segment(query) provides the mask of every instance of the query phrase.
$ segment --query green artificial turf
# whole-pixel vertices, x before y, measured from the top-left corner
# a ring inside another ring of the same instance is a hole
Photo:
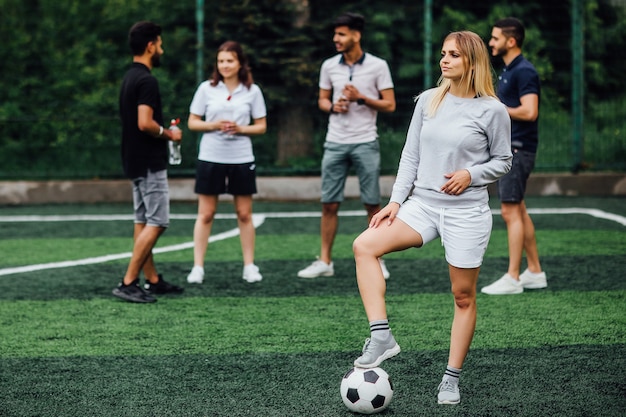
[[[281,219],[269,216],[257,231],[257,261],[265,280],[252,286],[241,279],[241,248],[237,237],[210,243],[206,261],[206,279],[204,285],[189,285],[184,281],[192,262],[191,248],[154,255],[160,272],[169,280],[186,288],[179,296],[160,296],[156,304],[135,305],[110,296],[125,270],[127,258],[109,262],[0,275],[0,416],[255,416],[352,416],[338,397],[340,380],[358,354],[369,329],[356,286],[351,243],[365,225],[362,217],[342,217],[334,251],[336,276],[310,280],[297,279],[296,272],[314,259],[319,250],[319,217]],[[511,296],[478,296],[479,315],[475,336],[461,379],[462,402],[457,406],[436,405],[436,388],[445,367],[453,307],[443,250],[438,240],[425,247],[385,256],[392,276],[387,285],[388,317],[403,353],[382,365],[394,381],[395,395],[390,407],[381,416],[623,416],[626,409],[626,385],[621,371],[626,365],[626,280],[622,279],[626,261],[626,227],[611,221],[580,214],[533,214],[543,267],[548,275],[548,288]],[[0,222],[0,269],[131,251],[132,221],[106,222]],[[506,234],[502,220],[495,215],[494,229],[479,279],[479,288],[500,277],[507,267]],[[126,205],[63,205],[0,208],[0,215],[122,214],[131,209]],[[626,216],[626,200],[617,198],[537,198],[527,202],[530,208],[587,207]],[[193,216],[186,220],[175,220],[158,244],[160,248],[191,241]],[[272,213],[319,210],[319,203],[258,203],[254,211]],[[214,236],[237,226],[233,219],[215,221]],[[195,213],[194,204],[173,204],[173,213]],[[344,209],[361,210],[359,202],[349,201]],[[220,213],[232,213],[232,204],[221,204]]]
[[[132,239],[119,237],[57,238],[48,235],[44,237],[0,239],[0,252],[4,255],[0,260],[0,267],[6,267],[89,258],[110,254],[130,253],[132,249]],[[626,255],[626,233],[621,230],[604,230],[600,233],[593,230],[546,230],[537,232],[537,240],[540,253],[549,256],[569,256],[584,253],[589,256],[598,255]],[[299,259],[311,261],[319,254],[319,238],[310,234],[260,234],[257,238],[256,259],[260,261],[269,260],[290,260]],[[227,260],[235,262],[241,259],[241,250],[239,238],[210,243],[206,258],[207,263]],[[430,259],[444,256],[439,239],[418,249],[411,249],[387,255],[387,259]],[[485,257],[506,257],[508,252],[506,230],[494,230]],[[336,238],[333,254],[336,259],[352,258],[352,242],[358,233],[352,234],[340,234]],[[193,262],[193,252],[191,248],[156,255],[159,262]],[[160,238],[157,248],[165,248],[169,246],[192,242],[192,237],[166,236]],[[126,264],[129,256],[117,262]],[[269,218],[266,222],[269,226],[273,220]],[[216,227],[215,234],[223,232]]]
[[[0,306],[2,321],[0,357],[113,356],[129,352],[140,352],[145,355],[197,354],[300,353],[358,351],[355,342],[368,335],[359,297],[301,297],[276,298],[218,297],[211,298],[189,297],[162,297],[158,303],[144,306],[107,299],[3,302]],[[626,304],[626,291],[586,292],[582,298],[578,292],[536,292],[515,298],[479,296],[479,307],[481,312],[474,342],[475,348],[524,348],[584,344],[591,340],[597,345],[610,345],[626,343],[626,317],[619,307]],[[388,313],[398,341],[406,350],[424,351],[440,349],[448,343],[452,306],[451,296],[447,294],[414,294],[388,296]]]
[[[260,353],[224,355],[185,354],[152,356],[129,352],[121,356],[7,359],[0,361],[0,394],[4,415],[13,417],[30,416],[50,417],[87,415],[92,416],[163,416],[190,417],[203,416],[236,417],[265,416],[271,417],[296,416],[348,417],[354,415],[345,408],[338,394],[341,376],[349,369],[354,354],[333,352],[289,354]],[[405,352],[384,363],[394,383],[394,400],[382,416],[489,416],[493,417],[582,416],[612,417],[621,416],[626,405],[621,367],[625,365],[626,345],[615,346],[576,345],[527,349],[475,349],[470,352],[463,375],[462,402],[457,406],[436,405],[435,394],[447,353],[443,350],[428,352]]]

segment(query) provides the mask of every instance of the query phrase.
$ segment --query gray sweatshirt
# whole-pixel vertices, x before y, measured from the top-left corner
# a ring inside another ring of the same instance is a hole
[[[412,191],[412,196],[433,207],[454,208],[476,207],[489,201],[487,185],[495,181],[509,171],[512,163],[511,142],[511,125],[510,118],[503,104],[495,98],[483,97],[466,99],[447,94],[434,117],[427,117],[428,100],[435,89],[429,89],[419,96],[409,128],[405,145],[402,152],[397,175],[392,191],[390,202],[403,203]],[[467,168],[471,176],[470,186],[460,195],[449,195],[439,190],[448,179],[443,175]]]

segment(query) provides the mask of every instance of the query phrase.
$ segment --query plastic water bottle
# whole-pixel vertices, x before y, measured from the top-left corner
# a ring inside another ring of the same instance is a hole
[[[224,107],[221,113],[221,115],[222,119],[234,123],[234,109],[231,103],[229,101]],[[224,137],[228,139],[232,139],[236,136],[223,132]]]
[[[169,141],[169,165],[179,165],[182,163],[181,144],[180,142]],[[169,130],[180,130],[177,125],[180,123],[180,119],[171,119]]]
[[[349,108],[350,103],[347,98],[347,97],[342,94],[339,99],[338,102],[344,109],[344,110],[348,110]],[[348,113],[340,113],[339,115],[342,126],[347,127],[348,127],[350,123],[348,117]]]

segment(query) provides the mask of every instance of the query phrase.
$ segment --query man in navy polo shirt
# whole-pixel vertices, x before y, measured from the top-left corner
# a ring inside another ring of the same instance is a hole
[[[321,249],[319,259],[297,273],[300,278],[312,278],[335,275],[331,252],[338,225],[338,211],[344,196],[345,183],[351,166],[355,169],[359,182],[361,198],[369,219],[380,210],[380,155],[376,122],[378,112],[394,112],[396,105],[394,87],[389,68],[385,60],[363,51],[361,47],[361,39],[365,23],[364,16],[354,13],[344,13],[335,19],[333,41],[338,54],[324,61],[320,69],[318,108],[330,114],[321,167],[322,183]],[[386,279],[390,275],[381,258],[380,266]]]
[[[538,289],[547,287],[546,274],[542,271],[537,248],[534,225],[527,211],[524,198],[528,178],[534,167],[538,143],[538,123],[540,92],[539,76],[535,68],[522,54],[521,48],[525,37],[525,28],[517,18],[508,17],[500,20],[493,27],[489,44],[493,56],[499,56],[504,60],[505,67],[498,79],[497,95],[505,105],[510,116],[512,129],[511,140],[513,159],[511,170],[498,181],[498,191],[501,204],[501,213],[507,227],[508,237],[509,261],[508,271],[499,279],[490,285],[482,288],[481,292],[494,295],[515,294],[522,293],[524,289]],[[525,251],[528,267],[524,272],[520,274],[522,258]]]

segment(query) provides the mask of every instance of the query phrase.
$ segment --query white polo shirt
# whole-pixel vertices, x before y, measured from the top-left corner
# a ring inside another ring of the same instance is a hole
[[[352,66],[347,65],[344,61],[342,53],[324,61],[321,67],[319,83],[320,89],[332,91],[332,99],[333,103],[339,99],[346,84],[353,84],[361,94],[373,99],[380,99],[380,91],[390,89],[394,87],[389,67],[386,61],[368,53],[364,53],[363,57]],[[359,105],[355,102],[351,102],[347,113],[330,115],[329,120],[326,141],[347,144],[363,143],[377,140],[377,111],[365,105]]]
[[[233,120],[239,125],[249,125],[252,120],[266,117],[266,106],[261,89],[255,83],[248,88],[241,84],[230,94],[226,86],[220,81],[215,87],[211,86],[210,81],[204,81],[198,88],[195,93],[190,106],[190,113],[202,117],[207,121],[226,120]],[[219,131],[203,132],[199,148],[198,159],[203,161],[227,164],[236,164],[252,162],[255,160],[252,144],[250,137],[241,135],[229,136]]]

